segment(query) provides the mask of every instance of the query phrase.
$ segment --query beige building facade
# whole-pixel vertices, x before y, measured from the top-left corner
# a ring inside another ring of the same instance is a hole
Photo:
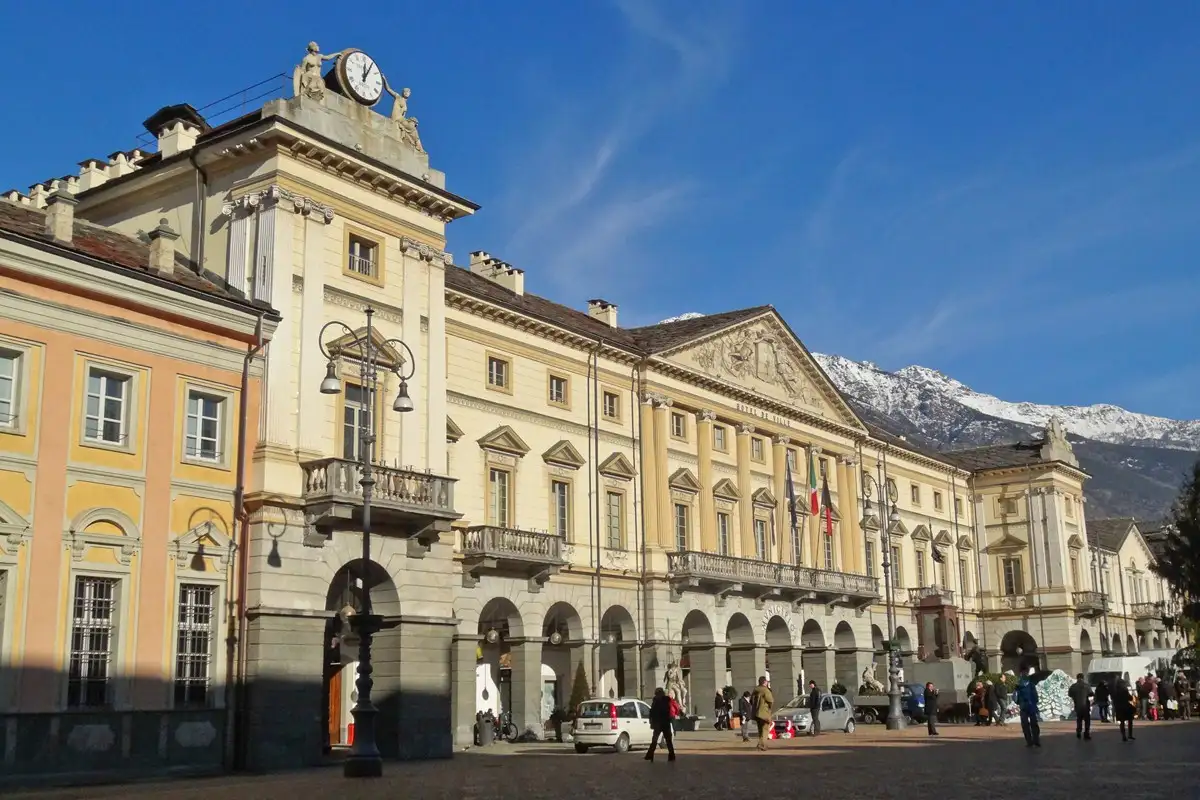
[[[540,735],[553,710],[566,705],[579,666],[596,694],[648,696],[673,662],[687,674],[689,712],[708,716],[714,694],[731,685],[740,692],[768,671],[781,703],[806,679],[855,688],[892,639],[905,660],[957,655],[977,644],[997,669],[1030,654],[1074,673],[1135,611],[1112,603],[1082,511],[1085,475],[1057,424],[1039,441],[957,453],[927,453],[866,423],[842,397],[777,310],[763,306],[639,328],[621,327],[616,304],[598,299],[573,310],[526,291],[524,271],[480,250],[459,266],[445,250],[447,225],[479,208],[446,188],[403,107],[385,116],[335,79],[312,79],[312,65],[298,67],[294,96],[213,128],[189,106],[168,106],[146,121],[158,151],[119,153],[62,183],[78,193],[80,217],[135,235],[165,215],[182,235],[179,247],[232,290],[276,308],[283,316],[267,349],[262,412],[249,472],[246,618],[235,739],[247,765],[269,769],[314,762],[349,740],[356,650],[347,619],[361,609],[364,584],[385,624],[374,647],[374,698],[380,709],[380,747],[388,757],[441,757],[470,744],[475,714],[486,709],[509,711],[520,729]],[[371,562],[361,561],[360,434],[365,426],[376,436]],[[375,392],[359,378],[368,307],[379,364]],[[57,186],[52,182],[7,200],[37,207]],[[403,384],[416,410],[395,414],[391,403]],[[340,378],[340,394],[320,393],[326,376]],[[811,514],[811,485],[830,501]],[[896,604],[894,625],[887,621],[888,582]],[[1149,560],[1130,555],[1140,581]],[[1166,599],[1158,583],[1145,595]],[[1114,552],[1137,546],[1131,535]]]

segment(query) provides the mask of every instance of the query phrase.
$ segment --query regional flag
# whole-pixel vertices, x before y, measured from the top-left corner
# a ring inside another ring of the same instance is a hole
[[[832,503],[827,477],[823,478],[822,497],[822,502],[825,512],[825,527],[827,536],[832,536],[833,532]]]
[[[785,476],[791,530],[794,536],[799,527],[798,518],[798,510],[791,468],[791,459],[786,459],[786,469]]]
[[[809,461],[808,466],[809,487],[811,514],[815,517],[819,512],[818,485],[813,452],[811,446],[808,450]]]

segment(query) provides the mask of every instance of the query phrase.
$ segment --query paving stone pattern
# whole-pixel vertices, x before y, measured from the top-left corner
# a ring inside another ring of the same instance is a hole
[[[855,734],[830,733],[814,738],[774,742],[769,752],[758,754],[736,734],[697,733],[680,736],[678,761],[646,763],[640,752],[618,755],[606,751],[576,755],[569,745],[497,745],[485,751],[459,754],[452,760],[387,764],[385,777],[376,781],[349,781],[333,768],[258,777],[237,776],[166,783],[40,791],[6,795],[10,799],[123,798],[131,800],[211,800],[215,799],[292,800],[305,796],[356,798],[427,798],[431,800],[543,800],[566,797],[578,799],[619,797],[623,800],[711,797],[763,797],[776,794],[837,798],[985,797],[989,800],[1109,797],[1124,800],[1200,797],[1200,723],[1184,722],[1140,725],[1135,743],[1122,743],[1114,727],[1098,725],[1091,742],[1076,741],[1073,724],[1043,725],[1043,748],[1026,749],[1016,724],[1002,729],[946,725],[937,739],[927,737],[922,727],[892,734],[877,726],[861,726]]]

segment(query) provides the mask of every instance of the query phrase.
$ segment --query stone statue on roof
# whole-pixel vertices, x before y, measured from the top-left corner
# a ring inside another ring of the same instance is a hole
[[[324,77],[321,72],[323,63],[338,58],[341,54],[324,55],[319,52],[319,45],[315,42],[310,42],[307,47],[307,51],[300,64],[295,67],[293,74],[293,96],[304,96],[319,100],[324,97],[325,87]]]
[[[391,114],[392,121],[396,124],[402,140],[420,153],[425,153],[417,129],[418,121],[415,117],[407,117],[408,99],[411,95],[411,88],[402,88],[399,93],[392,89],[385,79],[384,86],[393,99],[393,104]]]

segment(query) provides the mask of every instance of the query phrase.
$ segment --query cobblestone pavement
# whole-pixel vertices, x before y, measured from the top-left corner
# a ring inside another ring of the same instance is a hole
[[[991,800],[1113,797],[1122,800],[1200,797],[1200,722],[1139,724],[1136,742],[1123,743],[1113,725],[1097,726],[1091,742],[1076,741],[1073,724],[1043,725],[1043,748],[1026,749],[1016,724],[1001,729],[946,725],[937,739],[927,737],[923,728],[888,733],[880,726],[862,726],[855,734],[829,733],[819,737],[773,742],[769,753],[759,754],[736,734],[701,733],[680,735],[677,762],[646,763],[640,753],[618,755],[607,751],[576,755],[570,745],[496,745],[486,751],[460,754],[450,761],[386,764],[384,779],[352,782],[332,768],[258,777],[236,776],[147,784],[38,791],[5,795],[9,799],[126,798],[133,800],[210,800],[214,799],[299,800],[305,796],[347,798],[428,798],[432,800],[544,800],[567,797],[577,800],[616,797],[626,800],[802,794],[808,797],[909,798],[927,796],[985,797]]]

